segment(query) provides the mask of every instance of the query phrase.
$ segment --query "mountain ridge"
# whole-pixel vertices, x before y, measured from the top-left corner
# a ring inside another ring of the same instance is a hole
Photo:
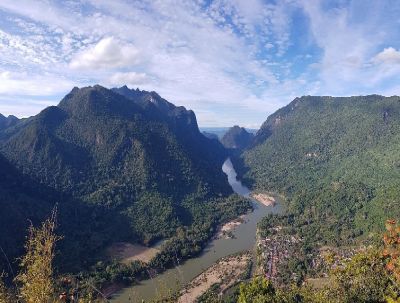
[[[313,221],[306,229],[320,229],[319,241],[342,243],[351,242],[359,236],[366,236],[370,233],[381,231],[387,212],[398,217],[397,206],[400,202],[395,196],[400,173],[397,167],[400,160],[400,154],[396,147],[400,142],[400,96],[387,97],[376,95],[351,97],[330,97],[308,96],[298,98],[269,116],[257,133],[251,148],[243,153],[244,166],[241,173],[249,183],[254,182],[255,189],[277,191],[287,196],[290,202],[290,208],[298,217],[307,222],[306,216],[313,209],[314,214]],[[326,216],[332,223],[324,226],[321,222],[326,222]]]
[[[223,144],[225,148],[241,150],[245,149],[252,142],[254,135],[250,133],[244,128],[237,125],[235,125],[228,130],[221,139],[221,143]]]
[[[82,263],[94,257],[93,247],[99,254],[110,241],[128,241],[139,242],[147,245],[161,238],[174,237],[177,228],[190,228],[194,225],[208,235],[222,217],[230,217],[218,209],[224,205],[227,214],[245,211],[249,205],[236,199],[229,206],[223,201],[231,195],[232,191],[221,168],[227,154],[224,148],[218,141],[208,139],[200,133],[194,113],[182,107],[176,107],[172,104],[165,107],[161,96],[156,108],[149,99],[149,95],[155,98],[156,94],[140,91],[140,99],[129,99],[118,93],[100,86],[74,88],[60,102],[58,106],[50,106],[35,116],[20,121],[14,125],[0,131],[0,155],[22,175],[57,193],[63,210],[60,214],[64,219],[72,210],[69,205],[81,205],[81,219],[91,223],[91,240],[81,244],[81,238],[72,231],[67,220],[62,220],[62,227],[69,244],[75,238],[82,248],[91,244],[90,256],[81,255]],[[115,223],[111,216],[118,219]],[[39,199],[35,203],[44,203]],[[116,235],[115,230],[121,230]]]

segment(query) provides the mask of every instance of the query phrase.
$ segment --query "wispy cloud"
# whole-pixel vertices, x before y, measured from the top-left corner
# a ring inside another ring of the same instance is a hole
[[[310,32],[315,42],[322,51],[322,58],[314,65],[321,81],[321,92],[334,95],[343,95],[373,93],[383,93],[384,89],[379,82],[387,80],[388,74],[382,73],[382,69],[378,66],[371,65],[371,60],[377,60],[376,54],[382,50],[386,45],[396,46],[400,33],[397,19],[391,19],[399,12],[400,6],[398,2],[392,1],[361,1],[357,0],[346,2],[339,1],[330,7],[326,7],[326,2],[316,0],[310,1],[302,0],[300,4],[310,21]]]
[[[269,113],[286,104],[295,96],[310,94],[355,94],[396,92],[398,76],[399,24],[396,20],[400,9],[400,4],[393,0],[365,1],[359,0],[337,1],[295,0],[264,1],[260,0],[222,0],[202,1],[176,0],[136,1],[118,0],[54,1],[2,0],[0,4],[0,70],[0,98],[26,98],[29,110],[22,110],[19,103],[0,103],[0,113],[14,109],[14,114],[21,115],[34,114],[44,107],[35,96],[42,96],[44,100],[57,100],[72,87],[98,83],[109,86],[126,84],[157,91],[170,101],[196,110],[200,125],[221,125],[240,124],[248,126],[262,123]]]
[[[118,86],[129,85],[130,87],[137,86],[138,86],[147,82],[148,78],[145,73],[127,72],[117,72],[110,77],[109,82],[110,84],[114,86]]]

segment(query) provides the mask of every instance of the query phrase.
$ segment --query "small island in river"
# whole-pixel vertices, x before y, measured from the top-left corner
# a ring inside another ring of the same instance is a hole
[[[228,239],[234,237],[233,235],[233,231],[237,228],[236,227],[245,222],[245,219],[246,215],[244,214],[233,220],[219,226],[216,233],[214,237],[214,239],[223,239],[221,238]]]

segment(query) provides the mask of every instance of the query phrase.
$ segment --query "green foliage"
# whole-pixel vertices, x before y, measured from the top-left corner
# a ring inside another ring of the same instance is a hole
[[[396,290],[385,268],[385,264],[384,260],[381,256],[380,252],[374,251],[365,253],[361,253],[356,255],[346,262],[344,266],[333,270],[331,274],[331,283],[328,290],[328,294],[332,302],[350,302],[354,303],[363,302],[386,302],[386,296],[392,294]]]
[[[29,232],[25,247],[27,250],[20,263],[21,270],[15,280],[21,285],[20,292],[23,302],[30,303],[35,303],[39,302],[48,303],[55,301],[55,283],[53,269],[53,261],[55,253],[55,245],[59,238],[55,233],[55,219],[56,213],[54,210],[52,217],[45,221],[40,228],[36,228],[30,225]]]
[[[42,221],[49,214],[56,201],[59,207],[59,228],[64,237],[58,246],[63,253],[56,257],[61,269],[76,272],[97,262],[106,246],[113,242],[124,241],[139,242],[150,244],[161,238],[173,237],[177,227],[196,231],[200,243],[181,255],[193,255],[209,238],[210,230],[226,217],[217,203],[224,204],[231,191],[221,167],[227,153],[218,141],[205,138],[199,131],[194,113],[183,108],[174,106],[153,92],[137,91],[126,97],[99,86],[80,89],[75,88],[56,106],[47,108],[36,116],[19,121],[0,131],[0,168],[6,178],[0,179],[0,204],[3,210],[0,215],[0,244],[10,259],[22,254],[22,245],[28,220],[35,224]],[[241,211],[249,207],[235,210],[234,204],[227,212]],[[212,217],[211,223],[205,223],[203,216],[208,219]],[[15,235],[10,236],[9,229],[15,230]],[[6,268],[3,258],[1,258],[2,269]]]
[[[247,303],[251,302],[258,303],[271,303],[276,302],[276,291],[271,282],[263,278],[257,277],[250,282],[246,284],[242,284],[240,287],[240,293],[238,299],[238,303]]]
[[[141,241],[146,244],[149,243],[152,238],[161,238],[166,237],[172,234],[179,224],[171,199],[162,198],[159,193],[146,193],[132,206],[128,207],[125,213],[132,223],[132,229],[136,231],[138,234],[143,235]]]
[[[241,172],[248,181],[253,181],[255,188],[279,192],[286,196],[288,203],[288,212],[296,216],[296,224],[304,236],[323,244],[350,244],[360,238],[365,239],[373,236],[377,240],[388,212],[395,218],[400,216],[399,182],[400,178],[400,153],[398,147],[400,143],[400,105],[398,97],[385,97],[373,95],[364,97],[337,98],[327,97],[306,97],[298,98],[269,117],[256,136],[254,146],[243,154],[244,165]],[[246,173],[244,166],[250,168]]]

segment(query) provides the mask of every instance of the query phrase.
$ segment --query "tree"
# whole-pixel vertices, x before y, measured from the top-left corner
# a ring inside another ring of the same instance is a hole
[[[31,225],[29,228],[29,234],[25,245],[26,253],[21,259],[20,265],[21,269],[20,272],[16,278],[16,282],[20,284],[20,296],[24,303],[49,303],[55,301],[55,281],[53,275],[53,261],[55,254],[55,244],[61,238],[55,234],[56,220],[56,211],[54,210],[50,218],[43,222],[40,228],[36,228]]]
[[[386,257],[386,268],[389,273],[389,277],[393,283],[392,287],[391,292],[387,297],[387,302],[392,303],[400,303],[400,226],[398,225],[396,220],[391,219],[386,221],[386,232],[383,237],[384,245],[384,249],[382,254],[385,259]]]
[[[385,298],[391,287],[392,283],[388,275],[385,267],[385,263],[379,251],[374,250],[373,250],[357,254],[348,261],[346,261],[343,267],[338,267],[331,272],[331,284],[328,291],[332,302],[338,302],[343,303],[347,302],[351,303],[362,302],[385,302]]]
[[[240,292],[238,300],[238,303],[248,303],[252,302],[257,303],[272,303],[276,302],[275,299],[276,293],[275,289],[270,281],[261,277],[256,277],[249,283],[244,283],[240,285]]]
[[[4,284],[4,283],[2,279],[4,275],[0,275],[0,303],[7,303],[11,302],[11,300],[10,295],[7,289]]]

